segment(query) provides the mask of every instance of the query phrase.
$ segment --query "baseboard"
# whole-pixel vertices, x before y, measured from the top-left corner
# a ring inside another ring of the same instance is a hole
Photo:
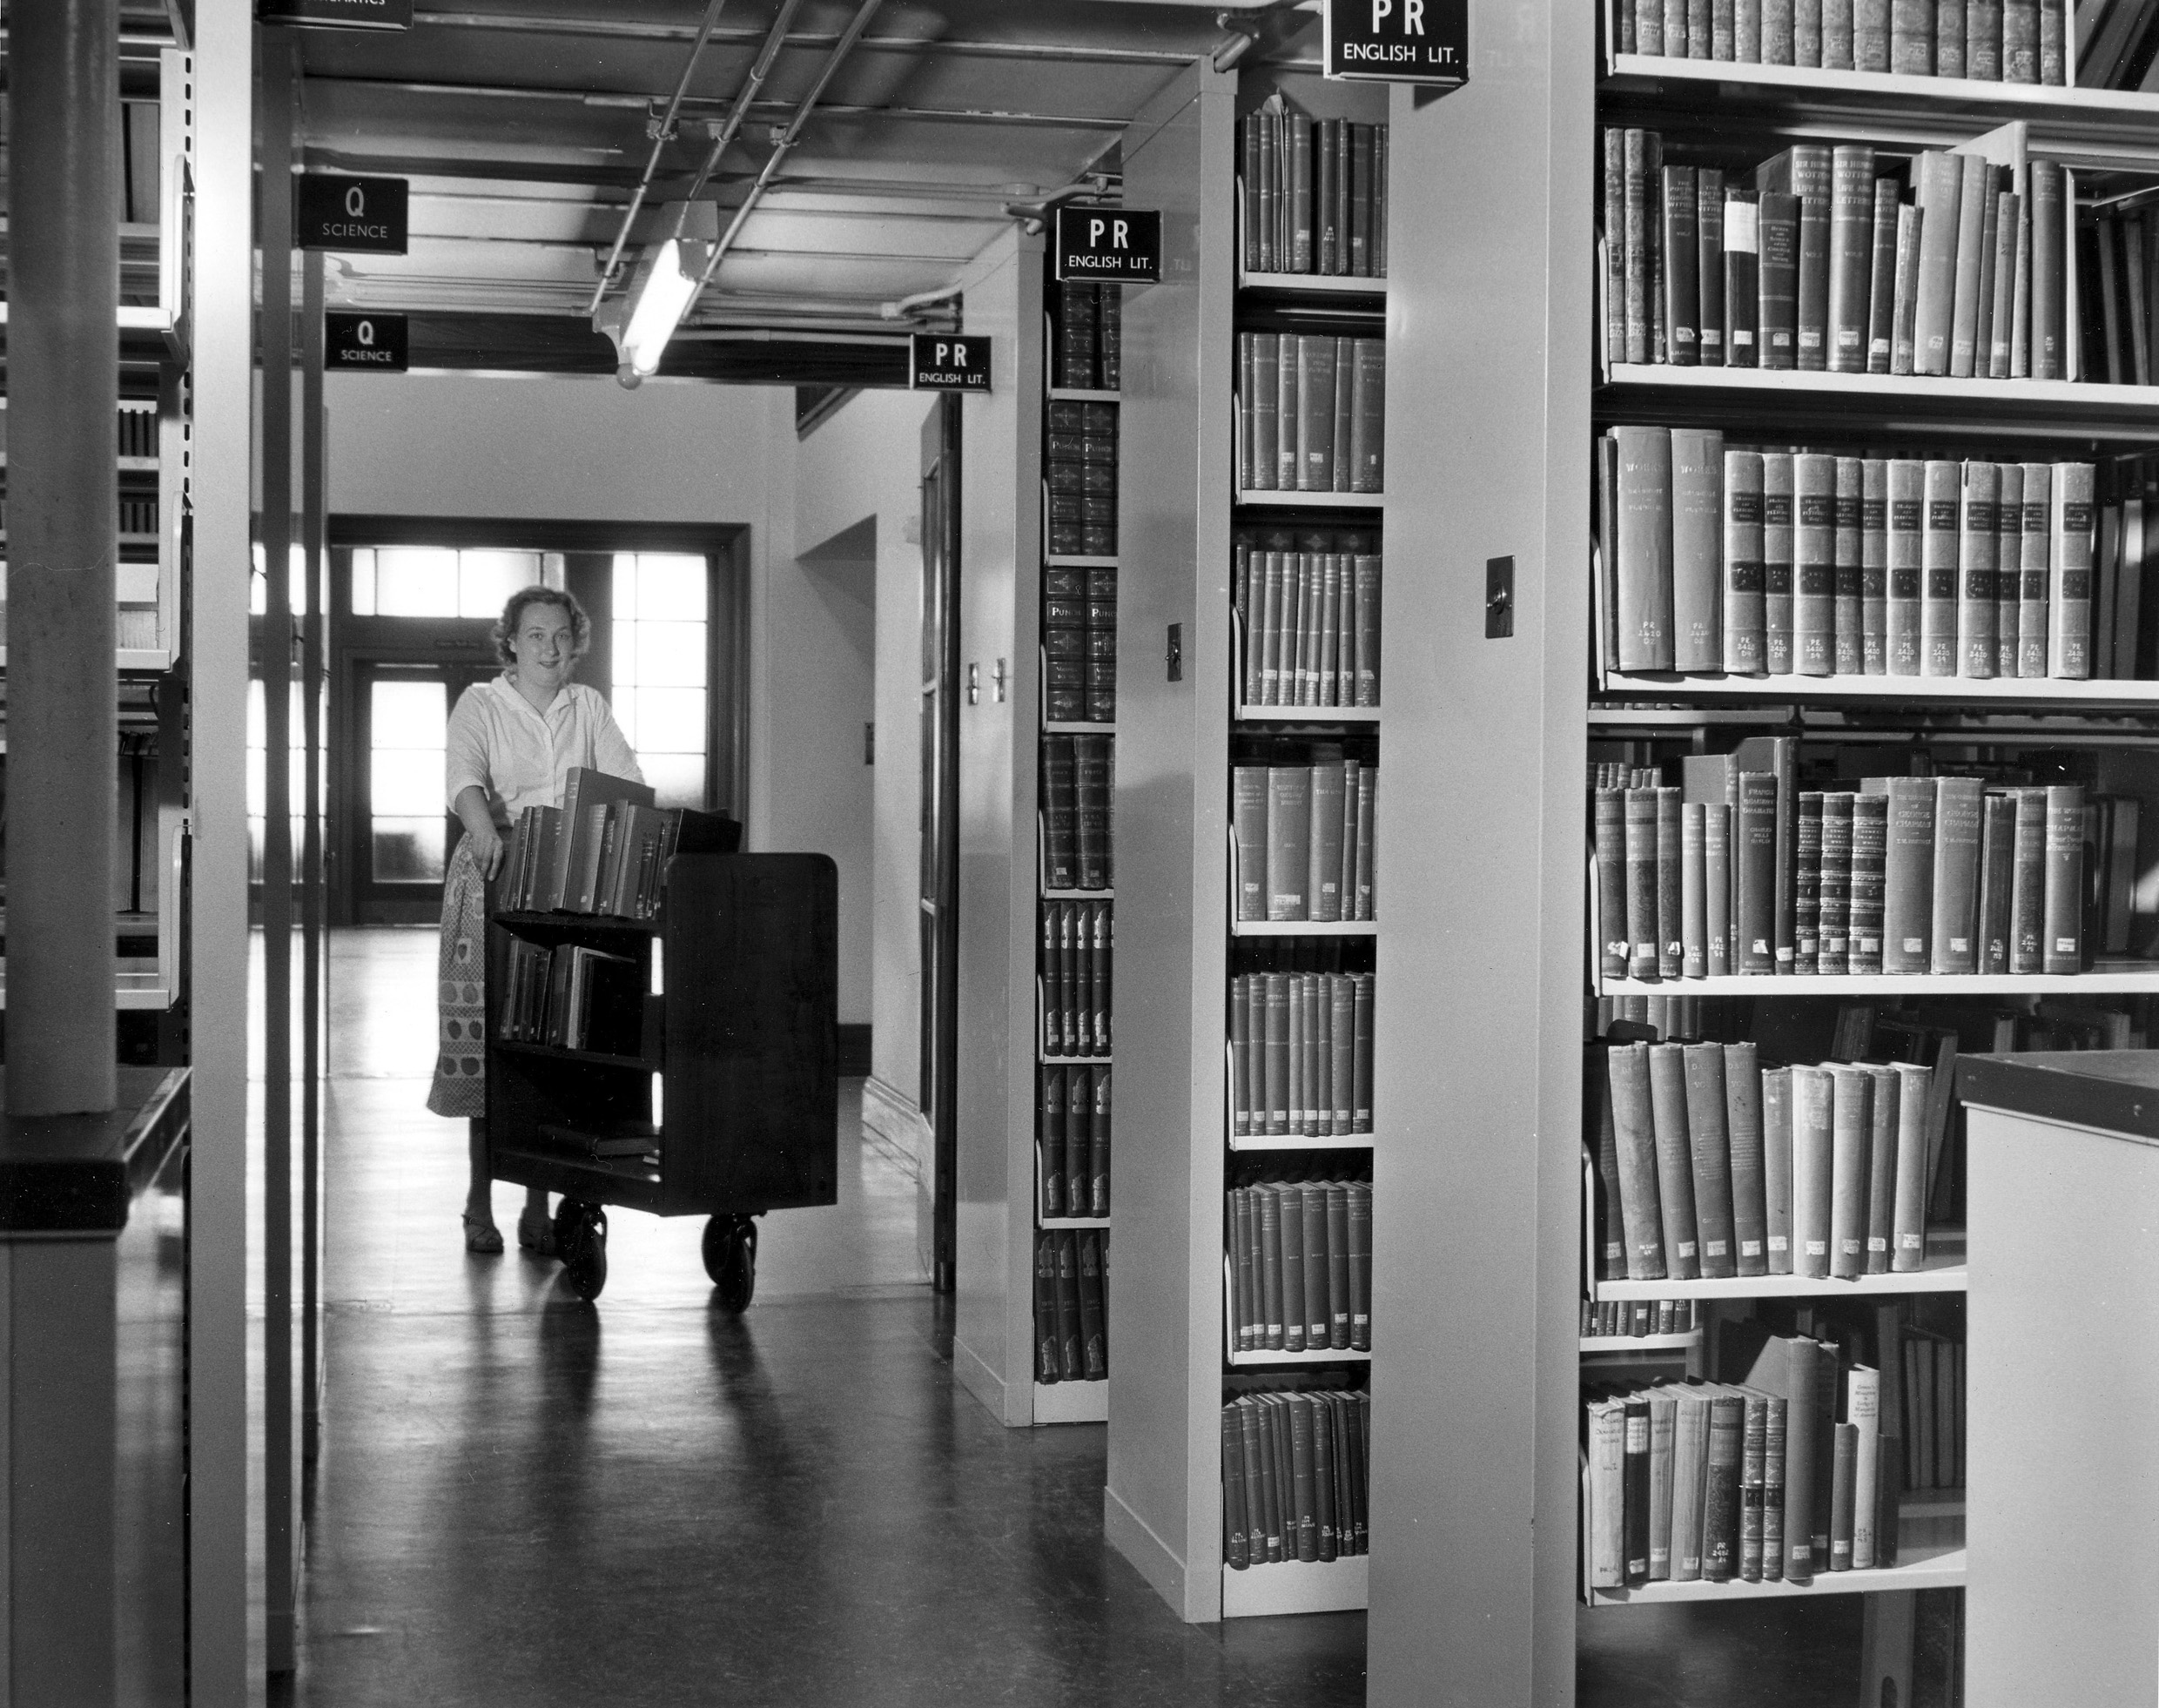
[[[866,1023],[841,1023],[837,1025],[837,1075],[842,1078],[868,1077],[872,1072],[871,1025]]]
[[[1104,1487],[1104,1527],[1106,1539],[1163,1598],[1178,1618],[1194,1623],[1186,1608],[1186,1570],[1182,1559],[1140,1518],[1123,1501],[1113,1488]]]
[[[871,1075],[865,1080],[862,1102],[864,1140],[920,1185],[934,1180],[934,1137],[927,1119],[910,1097]]]
[[[992,1412],[994,1418],[1006,1427],[1024,1427],[1032,1421],[1031,1415],[1017,1423],[1006,1414],[1008,1396],[1007,1386],[1001,1375],[968,1345],[955,1335],[952,1344],[954,1374],[963,1388]],[[1031,1409],[1032,1391],[1026,1395]]]

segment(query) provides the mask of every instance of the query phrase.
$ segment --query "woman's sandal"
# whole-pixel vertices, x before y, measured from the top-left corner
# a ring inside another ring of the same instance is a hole
[[[461,1215],[465,1232],[465,1249],[471,1254],[500,1254],[505,1247],[501,1234],[491,1219],[466,1212]]]
[[[518,1237],[520,1247],[537,1256],[551,1258],[556,1255],[552,1220],[545,1212],[538,1213],[535,1221],[535,1213],[528,1209],[520,1213],[518,1225]]]

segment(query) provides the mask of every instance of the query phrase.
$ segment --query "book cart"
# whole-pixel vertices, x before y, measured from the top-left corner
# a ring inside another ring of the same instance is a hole
[[[1324,1136],[1236,1133],[1232,1041],[1237,980],[1261,973],[1376,976],[1383,927],[1372,919],[1238,920],[1231,789],[1237,767],[1307,763],[1315,745],[1379,761],[1381,711],[1372,705],[1247,703],[1232,578],[1234,541],[1354,529],[1384,553],[1379,492],[1268,490],[1241,484],[1237,420],[1240,333],[1377,338],[1387,333],[1388,278],[1245,269],[1238,212],[1240,120],[1278,91],[1312,118],[1383,123],[1385,92],[1262,66],[1221,73],[1201,65],[1171,83],[1126,133],[1124,200],[1164,212],[1164,284],[1127,292],[1120,522],[1126,561],[1150,567],[1128,579],[1120,595],[1118,796],[1120,925],[1117,996],[1127,1038],[1145,1037],[1119,1061],[1120,1226],[1110,1309],[1120,1326],[1104,1520],[1109,1539],[1187,1621],[1363,1608],[1369,1557],[1334,1543],[1322,1558],[1231,1565],[1225,1543],[1225,1413],[1244,1396],[1355,1395],[1369,1384],[1389,1330],[1375,1308],[1369,1347],[1240,1348],[1235,1342],[1233,1189],[1250,1183],[1370,1181],[1379,1139],[1365,1130]]]
[[[742,1312],[754,1295],[759,1214],[837,1202],[837,869],[827,855],[691,853],[669,861],[658,917],[637,920],[568,913],[490,911],[486,1129],[493,1177],[562,1195],[555,1220],[555,1248],[575,1291],[591,1301],[606,1285],[608,1209],[707,1217],[703,1260],[725,1309]],[[609,1015],[606,1052],[502,1039],[503,975],[512,937],[554,948],[583,945],[636,961],[643,995],[637,1013]]]

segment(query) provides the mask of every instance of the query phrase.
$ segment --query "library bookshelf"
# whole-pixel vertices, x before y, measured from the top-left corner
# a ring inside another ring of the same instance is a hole
[[[1383,123],[1385,92],[1264,65],[1218,73],[1202,64],[1174,78],[1126,134],[1124,197],[1164,211],[1166,285],[1128,293],[1120,534],[1132,561],[1181,568],[1136,578],[1122,590],[1120,629],[1118,1005],[1147,1019],[1147,1048],[1126,1048],[1118,1066],[1118,1119],[1123,1132],[1147,1135],[1120,1163],[1111,1315],[1125,1326],[1144,1313],[1151,1328],[1120,1328],[1104,1523],[1110,1540],[1187,1621],[1364,1608],[1369,1590],[1368,1556],[1230,1566],[1224,1542],[1222,1413],[1242,1395],[1293,1391],[1362,1392],[1388,1344],[1385,1320],[1374,1327],[1375,1351],[1235,1351],[1226,1340],[1226,1190],[1248,1181],[1369,1180],[1378,1139],[1369,1133],[1309,1138],[1235,1135],[1230,1114],[1231,977],[1261,968],[1369,971],[1382,959],[1374,922],[1237,921],[1233,904],[1232,770],[1319,742],[1375,742],[1384,719],[1376,708],[1241,705],[1240,639],[1231,585],[1234,543],[1264,532],[1360,531],[1383,556],[1385,494],[1256,489],[1237,486],[1238,333],[1320,326],[1335,337],[1383,335],[1389,285],[1386,278],[1263,272],[1241,266],[1238,122],[1276,91],[1313,118]],[[1182,662],[1165,670],[1163,639],[1174,628]]]

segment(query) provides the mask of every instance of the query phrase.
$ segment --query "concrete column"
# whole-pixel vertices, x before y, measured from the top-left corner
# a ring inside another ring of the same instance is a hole
[[[52,0],[9,11],[9,556],[7,952],[9,1058],[5,1106],[12,1116],[109,1111],[115,1103],[115,946],[111,900],[116,786],[115,580],[119,184],[117,0]]]

